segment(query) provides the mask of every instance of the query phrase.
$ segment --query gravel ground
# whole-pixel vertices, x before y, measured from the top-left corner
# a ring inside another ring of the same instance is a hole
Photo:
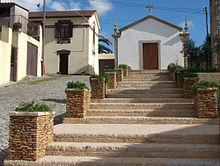
[[[0,88],[0,166],[3,162],[6,157],[7,157],[8,139],[9,114],[9,112],[14,110],[21,102],[30,102],[34,100],[39,103],[43,103],[48,105],[52,109],[55,111],[55,124],[61,123],[64,116],[65,110],[65,95],[64,91],[66,87],[66,83],[72,80],[77,81],[81,81],[85,83],[89,86],[89,76],[47,76],[45,77],[37,78],[33,77],[26,79],[21,82],[4,87]]]

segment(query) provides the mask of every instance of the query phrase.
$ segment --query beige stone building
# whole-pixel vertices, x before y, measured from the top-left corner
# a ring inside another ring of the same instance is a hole
[[[45,54],[44,58],[45,70],[46,74],[56,74],[58,71],[62,74],[98,74],[99,70],[98,59],[98,35],[100,27],[100,24],[97,12],[94,10],[81,10],[79,11],[50,11],[46,12],[45,37]],[[29,12],[29,20],[38,23],[42,23],[43,16],[43,12]]]
[[[210,10],[211,28],[212,44],[214,44],[213,39],[215,36],[220,35],[220,0],[210,0]],[[220,70],[220,55],[218,55],[214,53],[212,56],[212,67],[217,68],[219,68]]]
[[[28,14],[29,14],[28,10],[14,3],[0,3],[0,72],[0,86],[7,84],[12,81],[19,81],[28,75],[41,76],[42,72],[41,64],[42,54],[41,49],[42,51],[42,42],[41,37],[42,33],[41,28],[39,25],[29,22],[28,21]],[[21,25],[20,27],[17,25]]]

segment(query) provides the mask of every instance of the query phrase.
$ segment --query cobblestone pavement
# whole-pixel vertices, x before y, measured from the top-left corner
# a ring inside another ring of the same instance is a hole
[[[77,81],[81,81],[85,83],[89,86],[89,76],[58,76],[60,77],[52,76],[48,77],[38,78],[32,78],[19,83],[8,86],[9,87],[0,88],[0,165],[2,165],[3,161],[7,156],[8,140],[9,113],[9,112],[14,110],[21,102],[30,102],[34,100],[39,103],[44,103],[48,105],[52,109],[55,111],[55,124],[61,123],[64,116],[65,110],[65,93],[64,91],[66,87],[67,82],[72,80]],[[38,81],[43,80],[45,81]]]

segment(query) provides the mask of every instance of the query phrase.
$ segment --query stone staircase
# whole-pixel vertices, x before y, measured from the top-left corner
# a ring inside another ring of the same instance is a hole
[[[92,100],[88,116],[84,119],[77,119],[65,118],[64,123],[54,127],[54,142],[47,147],[46,156],[38,161],[37,164],[52,165],[79,166],[166,166],[170,165],[175,166],[220,166],[220,161],[219,128],[217,119],[197,119],[193,105],[193,100],[183,98],[182,89],[176,88],[176,84],[171,80],[166,72],[154,71],[133,71],[123,82],[119,83],[117,89],[108,90],[107,98],[103,100]],[[32,165],[36,164],[34,161]]]

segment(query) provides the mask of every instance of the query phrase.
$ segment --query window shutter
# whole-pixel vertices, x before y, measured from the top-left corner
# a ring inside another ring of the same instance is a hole
[[[68,34],[69,38],[71,38],[73,37],[73,23],[71,21],[69,24],[69,36]]]
[[[60,38],[60,24],[59,23],[55,23],[55,38]]]

